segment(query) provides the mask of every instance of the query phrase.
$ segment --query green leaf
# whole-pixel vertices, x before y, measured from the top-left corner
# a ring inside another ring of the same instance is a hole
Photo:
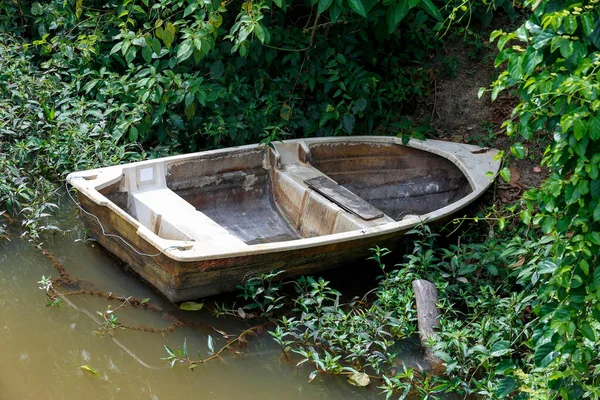
[[[509,59],[507,70],[508,70],[510,76],[516,80],[519,80],[523,78],[523,71],[521,61],[521,57],[517,55],[512,55]]]
[[[564,27],[569,34],[574,34],[578,24],[577,23],[577,18],[574,16],[570,15],[570,16],[565,17],[563,21]]]
[[[333,0],[319,0],[318,5],[317,12],[320,14],[326,11],[330,7],[333,2]]]
[[[594,18],[591,13],[587,13],[583,15],[582,16],[581,21],[583,29],[583,31],[586,36],[590,36],[594,28]]]
[[[556,33],[552,32],[549,30],[544,30],[535,36],[532,42],[534,44],[532,44],[535,49],[540,49],[546,46],[550,40],[556,37]]]
[[[592,198],[596,199],[600,199],[600,179],[595,179],[591,181],[589,187],[590,187],[590,191]]]
[[[573,42],[567,39],[561,39],[560,44],[560,52],[563,57],[563,58],[568,59],[571,55],[573,52]]]
[[[164,31],[162,35],[162,39],[165,44],[168,48],[170,48],[175,39],[176,28],[175,27],[171,22],[167,22]]]
[[[176,56],[178,60],[178,62],[182,62],[189,58],[193,53],[193,42],[191,39],[187,39],[181,43],[178,48],[177,54]]]
[[[86,371],[90,373],[96,377],[99,378],[103,379],[96,370],[92,367],[88,365],[83,365],[79,367],[81,370]]]
[[[353,111],[352,112],[356,114],[365,111],[366,108],[368,104],[367,100],[365,98],[361,98],[357,100],[356,101],[351,110]]]
[[[187,7],[186,8],[184,12],[184,18],[191,14],[195,12],[198,6],[198,3],[194,2]]]
[[[595,141],[600,139],[600,115],[596,115],[596,116],[589,119],[589,133],[590,139],[594,140]]]
[[[184,341],[182,349],[184,358],[189,359],[188,353],[187,350],[187,338],[184,338]]]
[[[167,352],[171,357],[175,357],[175,355],[172,349],[169,347],[165,345],[164,346],[164,347]]]
[[[505,182],[510,182],[511,175],[510,170],[506,167],[499,172],[500,176],[504,179]]]
[[[128,64],[129,63],[135,58],[135,57],[137,53],[137,48],[132,46],[131,47],[130,46],[125,54],[125,58]]]
[[[590,37],[592,42],[596,48],[600,50],[600,19],[597,19]]]
[[[500,357],[506,354],[511,352],[510,346],[510,342],[505,340],[502,340],[497,342],[493,344],[490,350],[490,356],[493,357]]]
[[[195,103],[191,103],[186,107],[184,112],[187,119],[190,120],[191,120],[194,115],[195,115],[196,109]]]
[[[578,192],[583,196],[587,194],[589,191],[589,181],[585,179],[581,179],[578,184],[577,187]]]
[[[593,213],[593,217],[594,221],[599,221],[600,219],[600,204],[598,204]]]
[[[202,309],[203,307],[203,303],[198,303],[190,301],[186,302],[184,302],[180,304],[179,308],[182,310],[189,311],[198,311]]]
[[[526,52],[523,60],[524,72],[529,75],[533,73],[538,64],[542,62],[543,58],[543,53],[536,51],[533,47],[529,47]]]
[[[538,272],[541,274],[546,274],[554,272],[558,267],[557,266],[554,262],[548,260],[544,260],[539,264],[538,268]]]
[[[345,115],[343,118],[342,123],[344,128],[347,132],[348,134],[352,134],[356,121],[356,119],[354,115]]]
[[[152,59],[152,51],[151,47],[147,46],[146,46],[142,48],[142,56],[147,63],[151,63]]]
[[[491,96],[491,100],[494,101],[495,101],[499,93],[505,89],[505,87],[501,84],[497,84],[499,85],[494,86],[492,90]]]
[[[170,113],[169,114],[169,120],[173,127],[180,130],[184,129],[184,123],[182,117],[177,114],[172,112]]]
[[[342,6],[341,6],[335,2],[329,9],[329,14],[330,18],[333,23],[337,22],[343,10]]]
[[[117,52],[122,49],[123,43],[124,42],[118,42],[118,43],[114,45],[110,52],[110,56],[111,55]]]
[[[592,284],[591,289],[595,291],[596,290],[600,289],[600,266],[596,266],[594,271],[593,274]]]
[[[581,330],[584,337],[593,342],[595,342],[596,338],[595,330],[586,322],[584,322]]]
[[[553,316],[553,321],[560,322],[568,322],[571,318],[571,314],[569,310],[563,307],[562,307],[555,310]]]
[[[490,37],[490,42],[494,42],[495,39],[502,35],[506,35],[505,34],[503,30],[495,30],[491,32]]]
[[[390,33],[394,32],[404,17],[408,14],[409,8],[409,0],[401,0],[391,5],[388,9],[387,14],[387,18],[388,32]]]
[[[589,240],[596,245],[600,245],[600,232],[591,232],[589,236]]]
[[[291,117],[292,111],[291,107],[286,103],[284,103],[281,108],[280,113],[280,117],[286,121],[290,121]]]
[[[574,133],[575,137],[579,142],[584,137],[587,132],[587,127],[586,123],[582,118],[578,118],[574,120],[573,125]]]
[[[431,16],[438,21],[441,22],[443,21],[443,18],[439,10],[431,1],[432,0],[421,0],[419,4],[422,9],[424,10]]]
[[[347,0],[349,7],[355,12],[365,18],[367,18],[367,14],[366,13],[365,8],[361,0]]]
[[[520,214],[521,220],[522,220],[524,224],[529,225],[531,221],[531,215],[529,211],[525,210],[522,210]]]
[[[513,145],[512,145],[510,149],[513,154],[518,158],[520,159],[524,159],[526,155],[527,151],[523,144],[519,142],[518,142]]]
[[[160,42],[157,38],[153,38],[152,41],[152,50],[158,55],[160,55],[161,50],[161,46]]]
[[[540,346],[535,349],[534,358],[534,362],[536,366],[544,368],[546,367],[558,356],[558,352],[554,351],[555,346],[552,342],[548,342]]]
[[[133,142],[137,141],[138,137],[138,130],[136,127],[132,126],[131,126],[129,130],[129,138],[130,142]]]
[[[502,380],[498,385],[495,393],[498,398],[503,398],[508,396],[518,388],[516,381],[512,378],[510,377]]]
[[[579,263],[580,268],[581,268],[585,275],[588,275],[589,273],[589,264],[586,260],[582,259]]]
[[[210,68],[210,74],[213,79],[217,79],[221,77],[223,74],[225,70],[224,63],[220,60],[218,60],[212,64]]]
[[[594,306],[592,309],[592,315],[594,319],[598,322],[600,322],[600,304],[597,304],[595,308]]]
[[[43,9],[40,3],[39,2],[35,2],[32,4],[31,11],[32,15],[37,16],[42,15],[43,13]]]
[[[542,225],[542,230],[545,234],[549,234],[554,228],[556,224],[556,218],[552,216],[546,216]]]

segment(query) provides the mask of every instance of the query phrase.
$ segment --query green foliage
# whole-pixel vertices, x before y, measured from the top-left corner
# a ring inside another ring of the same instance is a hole
[[[56,188],[52,181],[60,179],[69,171],[137,159],[145,155],[140,152],[129,152],[126,146],[117,145],[106,131],[105,104],[83,101],[74,96],[76,84],[66,73],[39,70],[32,65],[33,57],[23,53],[21,45],[9,38],[0,36],[0,122],[0,203],[10,216],[21,215],[24,224],[34,235],[47,228],[40,222],[55,206],[53,196]]]
[[[351,134],[359,127],[363,133],[385,128],[395,116],[389,110],[398,108],[415,94],[421,95],[427,78],[423,66],[409,65],[415,61],[423,61],[433,46],[433,26],[442,16],[430,0],[365,3],[361,0],[325,1],[314,3],[276,2],[277,7],[264,3],[241,1],[229,3],[167,0],[153,4],[148,1],[119,1],[86,3],[54,1],[29,3],[33,21],[28,20],[19,28],[28,33],[32,43],[26,46],[43,68],[56,68],[74,77],[78,97],[108,106],[102,111],[107,130],[117,141],[162,144],[174,139],[186,150],[259,141],[266,125],[290,135],[321,134]],[[402,54],[377,57],[380,50],[404,47]],[[409,20],[407,35],[392,34],[403,20]]]
[[[490,234],[486,243],[481,243],[481,236],[477,234],[463,237],[464,243],[441,247],[436,241],[437,236],[425,226],[409,233],[415,246],[400,267],[389,272],[384,262],[388,249],[375,248],[371,258],[377,262],[383,274],[370,302],[366,296],[346,303],[340,301],[340,293],[330,288],[329,283],[321,279],[302,278],[295,283],[298,294],[294,315],[285,315],[271,334],[284,350],[300,356],[299,366],[306,363],[314,368],[309,381],[320,373],[343,374],[365,371],[381,380],[381,388],[388,398],[394,394],[418,393],[421,398],[451,392],[462,395],[479,394],[489,398],[504,397],[516,393],[520,385],[539,372],[532,360],[541,356],[528,347],[535,321],[530,307],[536,296],[523,288],[527,285],[510,268],[523,253],[545,248],[532,240],[526,243],[511,240],[508,231],[498,235]],[[406,367],[396,353],[399,343],[415,333],[417,320],[412,282],[417,279],[425,279],[435,283],[439,293],[439,308],[442,312],[438,336],[428,344],[434,355],[443,361],[445,372],[442,376],[433,376]],[[506,252],[507,243],[520,253]]]
[[[61,299],[56,295],[54,290],[52,281],[51,276],[46,277],[42,275],[42,279],[36,283],[42,285],[37,288],[44,291],[46,295],[46,300],[45,307],[61,307]]]
[[[532,309],[539,318],[530,345],[535,351],[534,362],[537,367],[544,368],[550,397],[559,396],[566,399],[599,398],[600,287],[600,175],[600,125],[598,93],[600,89],[598,70],[600,63],[600,9],[597,2],[543,1],[535,2],[534,11],[527,22],[511,33],[496,31],[492,35],[501,50],[495,64],[507,66],[492,87],[492,100],[503,90],[516,87],[521,100],[512,113],[515,119],[504,123],[508,133],[528,141],[549,135],[553,140],[544,153],[543,163],[550,168],[551,174],[539,189],[529,191],[525,196],[526,208],[522,213],[523,221],[538,227],[547,236],[544,253],[537,250],[531,252],[531,261],[519,271],[520,280],[537,293]],[[524,147],[517,142],[511,150],[519,159],[525,155]]]
[[[38,217],[40,206],[52,207],[53,184],[70,171],[124,162],[171,153],[258,142],[266,143],[291,137],[383,133],[398,134],[401,114],[414,98],[428,93],[428,62],[437,45],[434,28],[443,17],[431,0],[370,1],[358,0],[339,1],[241,1],[225,2],[188,0],[30,1],[0,3],[0,166],[0,203],[12,216],[22,213],[34,234],[44,228]],[[410,126],[402,135],[412,135]]]
[[[278,275],[282,275],[283,271],[260,274],[252,276],[245,280],[244,285],[236,287],[243,292],[237,296],[250,302],[242,308],[238,310],[238,314],[243,318],[248,318],[254,316],[244,311],[258,311],[258,316],[263,317],[270,315],[284,305],[284,297],[281,293],[281,284],[275,281]]]
[[[442,24],[440,25],[439,30],[445,34],[451,30],[451,28],[455,28],[458,33],[470,34],[474,33],[469,29],[473,22],[478,22],[478,25],[488,28],[496,14],[501,10],[506,17],[513,23],[518,20],[519,16],[515,2],[508,0],[450,0],[445,2],[445,4],[443,8],[447,15]]]
[[[410,292],[403,291],[397,286],[398,291],[391,292],[377,291],[378,300],[365,307],[365,299],[356,299],[348,303],[340,302],[340,293],[329,287],[329,283],[321,278],[317,279],[303,277],[294,283],[298,296],[295,300],[295,316],[283,317],[275,330],[270,333],[286,352],[290,351],[300,356],[299,365],[307,363],[315,369],[308,380],[314,379],[318,373],[337,374],[345,372],[358,373],[366,370],[373,371],[378,375],[386,375],[394,365],[395,352],[394,347],[395,342],[410,335],[415,329],[414,321],[416,317]],[[391,286],[393,282],[385,280],[387,286]]]

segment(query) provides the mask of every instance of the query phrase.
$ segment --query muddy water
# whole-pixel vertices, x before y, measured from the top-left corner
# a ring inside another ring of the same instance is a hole
[[[123,271],[118,263],[97,247],[78,239],[85,237],[72,208],[64,208],[59,224],[62,229],[71,229],[70,234],[53,237],[41,245],[57,257],[72,276],[93,282],[94,288],[119,295],[147,298],[166,312],[193,323],[194,328],[185,326],[164,334],[117,330],[114,336],[123,346],[119,346],[108,336],[102,337],[94,332],[99,327],[86,313],[106,310],[109,303],[115,308],[121,302],[85,295],[67,297],[79,310],[64,304],[60,307],[44,307],[45,295],[37,283],[43,275],[58,276],[51,261],[34,246],[14,236],[11,242],[0,241],[0,400],[47,399],[206,399],[355,399],[380,398],[378,388],[363,389],[350,386],[342,379],[326,377],[307,383],[308,370],[294,367],[281,359],[278,346],[266,335],[250,339],[245,358],[225,355],[225,362],[215,361],[199,367],[193,373],[182,366],[171,369],[162,358],[166,355],[163,345],[177,348],[187,337],[188,351],[194,358],[198,352],[207,357],[207,338],[210,333],[218,349],[227,341],[210,326],[234,336],[250,326],[243,321],[215,318],[205,311],[191,313],[178,310],[139,280]],[[162,313],[132,308],[124,308],[117,311],[119,321],[127,326],[146,325],[164,329],[171,324]],[[100,377],[83,370],[80,366],[88,366],[96,370]]]

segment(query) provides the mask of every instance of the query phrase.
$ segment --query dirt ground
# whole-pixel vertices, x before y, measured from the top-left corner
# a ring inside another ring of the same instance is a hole
[[[443,140],[474,144],[484,147],[492,147],[504,150],[506,156],[511,156],[510,145],[515,139],[507,136],[505,130],[501,126],[504,121],[511,118],[511,112],[519,100],[514,93],[504,92],[492,103],[488,91],[480,100],[477,93],[481,87],[488,87],[501,71],[494,67],[494,60],[496,56],[496,46],[486,41],[477,46],[467,43],[462,37],[447,41],[437,58],[442,61],[435,67],[434,87],[431,94],[418,110],[418,118],[429,120],[438,137]],[[539,165],[545,146],[534,143],[524,143],[528,150],[528,157],[523,160],[519,160],[513,157],[508,157],[508,166],[511,172],[511,180],[508,184],[499,178],[499,194],[503,202],[510,203],[520,196],[525,189],[539,186],[547,174],[547,170]]]

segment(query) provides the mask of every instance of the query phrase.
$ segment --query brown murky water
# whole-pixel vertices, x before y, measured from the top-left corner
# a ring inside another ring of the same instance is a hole
[[[48,399],[52,400],[109,399],[307,399],[367,399],[384,398],[373,384],[368,388],[353,387],[342,378],[326,376],[307,382],[311,369],[299,368],[281,359],[280,347],[266,334],[250,339],[243,358],[225,354],[223,362],[216,360],[200,366],[193,373],[182,364],[171,369],[162,357],[166,356],[164,345],[177,349],[186,338],[189,355],[195,359],[199,351],[203,358],[209,357],[207,345],[208,334],[213,337],[215,350],[228,343],[214,328],[235,336],[253,325],[233,318],[217,319],[207,311],[189,312],[180,310],[131,274],[124,271],[119,263],[100,248],[84,242],[85,235],[73,206],[63,206],[56,224],[68,234],[55,235],[37,247],[13,234],[11,242],[0,240],[0,400]],[[92,282],[94,289],[120,296],[150,297],[150,303],[161,308],[161,312],[125,307],[116,312],[119,322],[128,326],[148,325],[157,328],[166,328],[171,324],[164,314],[176,317],[187,324],[171,332],[160,334],[117,329],[113,335],[123,346],[119,346],[109,335],[103,337],[94,332],[100,327],[90,316],[120,304],[97,296],[81,295],[67,297],[78,309],[63,303],[62,307],[45,307],[45,295],[38,282],[42,276],[59,276],[51,261],[39,248],[49,251],[58,259],[72,277]],[[421,362],[420,353],[409,346],[401,351],[403,360],[409,365]],[[80,368],[87,365],[97,371],[99,378]],[[235,293],[223,299],[231,303],[235,301]]]
[[[163,345],[178,348],[186,338],[190,355],[208,357],[207,338],[209,334],[214,338],[216,350],[227,342],[208,325],[234,335],[250,327],[245,322],[232,319],[217,319],[205,311],[191,313],[179,310],[130,274],[123,272],[120,266],[102,250],[76,239],[85,237],[72,208],[65,208],[60,222],[61,228],[72,230],[68,235],[59,235],[41,245],[59,259],[73,277],[91,281],[96,289],[115,294],[147,298],[166,312],[197,324],[195,328],[182,327],[165,334],[118,330],[114,335],[138,360],[106,336],[102,337],[94,333],[99,327],[83,310],[94,314],[121,303],[86,295],[68,297],[80,310],[64,304],[60,307],[44,307],[45,297],[37,282],[44,275],[58,276],[51,261],[32,245],[14,236],[11,242],[0,241],[0,400],[49,399],[192,399],[361,399],[380,398],[379,389],[353,388],[342,379],[326,377],[307,382],[309,370],[295,367],[281,360],[279,347],[266,335],[250,339],[246,357],[238,358],[225,354],[225,362],[215,361],[199,367],[193,373],[181,365],[171,369],[161,357],[167,356]],[[171,324],[161,313],[131,308],[122,308],[117,313],[120,322],[128,326],[143,325],[164,328]],[[102,378],[80,369],[85,365],[94,368]]]

